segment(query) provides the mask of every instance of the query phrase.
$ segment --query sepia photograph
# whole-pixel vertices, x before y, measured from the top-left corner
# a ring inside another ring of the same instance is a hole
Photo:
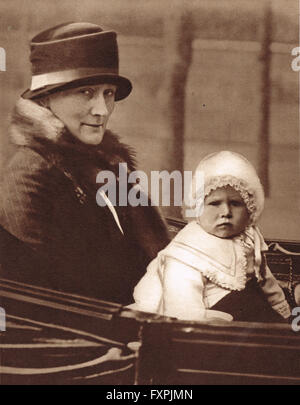
[[[299,25],[299,0],[23,0],[0,1],[0,385],[100,385],[102,399],[141,401],[161,399],[169,401],[197,399],[198,385],[300,385],[300,189],[299,82],[300,60]]]

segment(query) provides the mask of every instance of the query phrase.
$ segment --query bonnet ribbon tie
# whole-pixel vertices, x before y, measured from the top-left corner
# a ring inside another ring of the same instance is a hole
[[[264,239],[258,227],[257,226],[253,226],[251,227],[245,231],[248,241],[252,246],[254,250],[254,271],[256,276],[259,282],[261,279],[260,268],[262,261],[262,257],[261,252],[264,251],[268,250],[268,247],[264,240]]]

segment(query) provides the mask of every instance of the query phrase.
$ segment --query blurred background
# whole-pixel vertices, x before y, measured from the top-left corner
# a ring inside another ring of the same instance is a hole
[[[9,116],[17,98],[30,84],[29,43],[31,38],[41,30],[68,21],[88,21],[118,31],[120,58],[120,73],[132,79],[134,89],[129,98],[118,103],[110,120],[109,127],[137,149],[138,168],[148,173],[152,170],[194,170],[199,160],[209,153],[226,149],[244,154],[257,168],[267,193],[266,206],[260,225],[265,237],[300,240],[299,99],[298,74],[291,69],[292,49],[299,44],[299,13],[297,0],[87,0],[9,0],[0,0],[0,46],[6,50],[6,72],[0,72],[0,168],[9,157],[10,150],[7,132]],[[164,215],[181,216],[181,209],[163,207]]]

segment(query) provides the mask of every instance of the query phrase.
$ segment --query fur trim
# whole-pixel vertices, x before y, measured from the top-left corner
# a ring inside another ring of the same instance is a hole
[[[9,134],[13,142],[19,145],[30,145],[31,143],[32,137],[40,137],[42,136],[53,142],[58,142],[62,135],[65,128],[63,123],[48,109],[39,105],[33,101],[20,98],[16,104],[11,119],[11,125],[9,129]]]
[[[17,102],[11,118],[11,124],[9,130],[9,135],[12,142],[17,145],[33,147],[41,152],[49,154],[56,155],[55,157],[63,160],[70,152],[72,157],[77,156],[83,158],[89,155],[89,159],[100,162],[99,168],[102,166],[101,162],[104,162],[104,169],[107,164],[112,168],[122,162],[127,162],[129,171],[135,170],[136,164],[134,149],[127,145],[119,141],[119,137],[110,131],[106,130],[103,140],[100,145],[94,146],[84,144],[71,135],[62,122],[49,109],[39,105],[33,101],[20,98]]]

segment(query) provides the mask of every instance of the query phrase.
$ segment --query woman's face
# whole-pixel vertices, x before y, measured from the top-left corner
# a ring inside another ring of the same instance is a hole
[[[249,214],[243,199],[235,189],[229,186],[219,188],[211,192],[205,199],[203,212],[198,221],[205,231],[215,236],[222,238],[231,238],[243,232],[249,223]]]
[[[85,144],[98,145],[102,141],[109,117],[113,111],[115,102],[115,94],[117,87],[111,84],[100,84],[98,85],[89,85],[76,88],[56,93],[49,96],[49,106],[51,110],[64,124],[67,127],[71,134]]]

